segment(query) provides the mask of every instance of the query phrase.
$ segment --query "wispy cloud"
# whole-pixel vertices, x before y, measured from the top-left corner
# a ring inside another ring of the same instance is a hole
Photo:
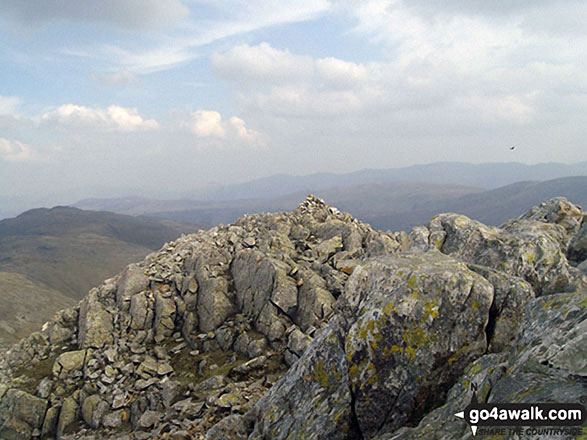
[[[300,0],[285,3],[277,1],[257,2],[250,2],[239,0],[227,0],[215,2],[202,0],[189,3],[191,16],[182,20],[181,24],[162,33],[157,33],[155,39],[148,33],[144,34],[141,43],[137,46],[136,37],[131,45],[123,39],[116,44],[97,44],[93,47],[62,48],[62,53],[101,60],[125,70],[137,73],[150,73],[170,69],[201,56],[204,47],[228,38],[249,33],[269,27],[312,19],[329,10],[330,4],[325,0],[316,1]],[[216,14],[200,18],[200,8],[217,10]]]
[[[92,74],[88,77],[92,80],[100,84],[105,86],[116,87],[126,86],[127,85],[136,83],[138,80],[137,75],[134,73],[126,70],[122,70],[113,73],[97,74]]]

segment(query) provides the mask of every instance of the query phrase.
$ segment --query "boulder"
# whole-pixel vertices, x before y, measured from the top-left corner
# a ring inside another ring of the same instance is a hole
[[[116,294],[116,301],[119,306],[122,306],[125,302],[129,301],[132,296],[137,293],[147,289],[149,286],[149,277],[144,273],[144,269],[135,264],[129,264],[122,273],[118,282]]]
[[[53,375],[59,377],[63,378],[67,376],[70,372],[76,371],[80,371],[83,369],[85,362],[87,350],[77,350],[79,351],[74,351],[62,353],[55,361],[52,369]]]
[[[46,400],[34,396],[18,389],[8,389],[0,399],[0,438],[4,439],[27,440],[32,437],[33,432],[41,429],[48,404]]]
[[[92,289],[86,297],[81,301],[79,316],[79,342],[80,348],[86,348],[90,347],[99,348],[103,347],[112,343],[113,339],[113,332],[114,328],[112,315],[107,310],[105,306],[98,297],[99,293],[98,289]]]
[[[72,397],[66,397],[63,401],[62,407],[61,408],[57,425],[57,438],[61,438],[66,434],[73,432],[75,429],[79,420],[80,410],[79,405],[76,399]]]
[[[82,408],[82,416],[84,421],[93,428],[96,429],[100,427],[103,418],[109,410],[109,405],[102,399],[100,395],[95,394],[86,398],[83,403]]]
[[[346,304],[345,314],[352,324],[346,336],[345,348],[348,364],[348,373],[354,398],[354,411],[364,438],[372,438],[382,429],[394,429],[421,416],[425,410],[441,401],[446,391],[471,361],[485,352],[487,346],[485,329],[489,319],[489,310],[493,300],[493,287],[483,278],[470,270],[463,264],[436,252],[420,254],[400,254],[375,259],[356,269],[348,283],[343,299]]]

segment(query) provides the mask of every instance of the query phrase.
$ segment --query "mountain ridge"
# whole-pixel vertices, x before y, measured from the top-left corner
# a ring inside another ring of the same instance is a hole
[[[411,232],[384,233],[311,196],[291,212],[245,215],[234,223],[180,237],[92,289],[78,305],[61,311],[38,332],[17,343],[0,362],[0,438],[28,439],[32,436],[84,438],[174,438],[254,440],[296,438],[350,440],[417,439],[434,431],[447,438],[470,438],[469,426],[453,416],[471,401],[471,381],[479,385],[478,400],[526,404],[539,401],[574,402],[585,392],[580,377],[584,362],[587,280],[584,265],[585,212],[562,197],[551,199],[497,228],[451,213],[438,214]]]
[[[314,191],[316,195],[330,201],[356,217],[371,224],[377,229],[397,231],[402,230],[408,231],[414,226],[424,223],[436,212],[451,211],[463,213],[474,219],[496,226],[541,201],[557,196],[563,196],[587,207],[587,176],[578,176],[536,182],[516,183],[492,190],[483,190],[475,187],[421,182],[379,182],[332,188]],[[142,204],[126,204],[124,212],[146,214],[185,221],[201,221],[210,225],[230,223],[245,213],[258,212],[276,212],[294,209],[299,199],[303,198],[303,193],[296,192],[273,199],[240,200],[231,202],[171,201],[152,201]],[[107,200],[89,201],[77,206],[103,209],[116,208],[118,199]],[[523,185],[534,188],[534,193],[524,189]],[[518,188],[519,194],[508,194]],[[355,198],[349,196],[356,192]]]

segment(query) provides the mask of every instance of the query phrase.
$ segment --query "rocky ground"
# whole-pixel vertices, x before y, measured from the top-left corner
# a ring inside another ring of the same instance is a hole
[[[39,331],[12,347],[0,362],[0,439],[58,438],[256,439],[343,439],[466,438],[472,436],[467,424],[453,416],[471,400],[471,382],[479,386],[478,399],[500,402],[576,402],[586,394],[587,358],[585,344],[587,306],[586,251],[584,215],[580,208],[561,198],[550,200],[496,229],[455,214],[441,214],[409,233],[382,233],[310,196],[291,213],[247,215],[232,224],[182,237],[90,291],[78,306],[61,311]]]

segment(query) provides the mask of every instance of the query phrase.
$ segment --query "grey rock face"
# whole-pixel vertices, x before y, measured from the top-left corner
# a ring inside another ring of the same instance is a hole
[[[353,421],[351,389],[347,372],[347,361],[344,350],[343,333],[341,328],[333,325],[322,332],[316,339],[312,349],[307,350],[303,357],[291,367],[287,375],[283,378],[258,402],[253,411],[255,418],[254,428],[248,439],[252,440],[270,438],[278,440],[285,439],[298,439],[304,436],[308,439],[318,439],[323,438],[338,439],[351,438],[356,433]]]
[[[552,402],[565,403],[578,403],[586,390],[584,382],[575,378],[585,374],[586,321],[587,315],[585,304],[587,297],[586,290],[572,293],[559,294],[539,298],[528,304],[520,333],[511,351],[483,356],[471,364],[450,391],[446,403],[424,417],[416,428],[403,428],[393,433],[389,432],[376,437],[377,440],[398,440],[419,439],[433,436],[439,439],[474,438],[467,424],[453,415],[462,410],[471,402],[472,393],[471,382],[478,386],[477,398],[481,402],[518,403]],[[506,439],[522,438],[528,440],[534,436],[523,434],[520,438],[508,433]],[[554,438],[573,438],[566,436],[558,436]]]

